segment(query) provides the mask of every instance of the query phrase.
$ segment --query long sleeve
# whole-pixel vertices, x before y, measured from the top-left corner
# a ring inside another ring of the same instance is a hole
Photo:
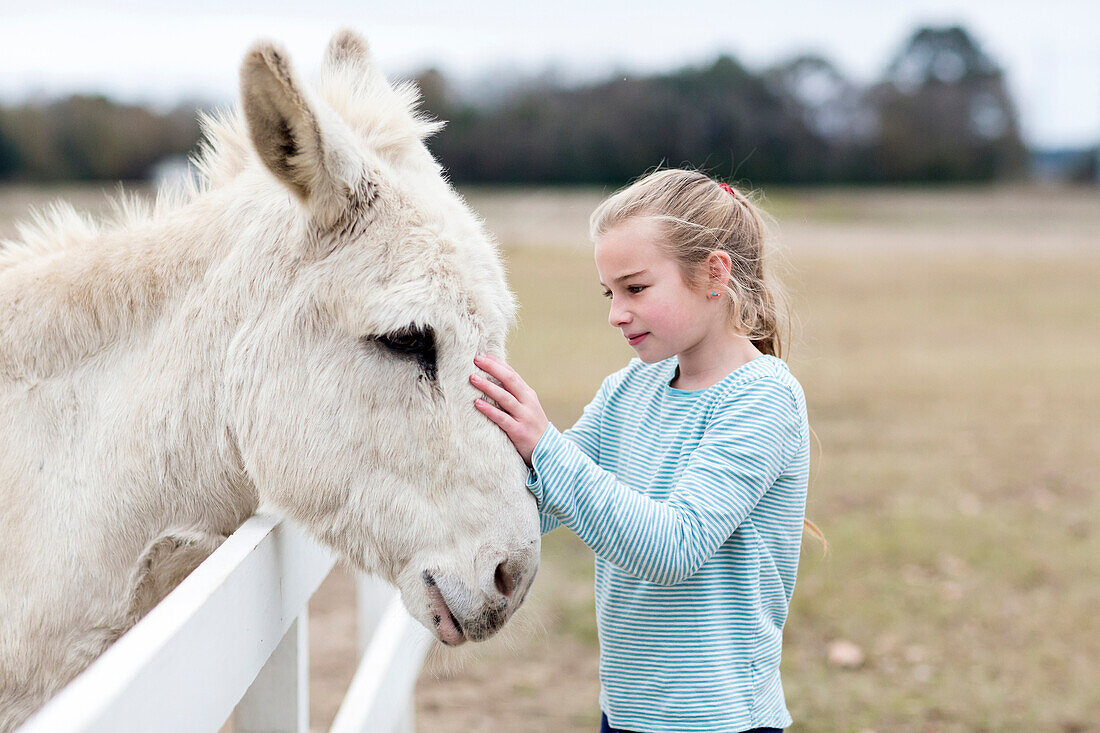
[[[603,409],[602,390],[568,437],[550,425],[533,452],[533,473],[527,484],[539,503],[540,512],[572,529],[598,555],[631,575],[662,585],[674,585],[693,575],[738,527],[791,460],[800,443],[801,408],[790,389],[779,380],[764,377],[729,395],[717,408],[666,501],[658,501],[619,481],[615,475],[599,466],[598,411]]]
[[[581,416],[573,426],[562,433],[561,436],[571,441],[592,461],[599,461],[599,441],[600,419],[603,409],[608,380],[605,380],[594,398],[584,409]],[[563,525],[559,519],[540,510],[540,533],[544,535]],[[537,487],[537,477],[533,471],[528,474],[527,486],[530,491]]]

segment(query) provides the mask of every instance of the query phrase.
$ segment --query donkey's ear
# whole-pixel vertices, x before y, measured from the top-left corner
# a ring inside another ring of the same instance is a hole
[[[316,221],[324,226],[333,224],[349,208],[351,191],[356,188],[363,171],[349,130],[333,114],[321,119],[324,110],[311,106],[295,76],[285,52],[270,42],[258,42],[246,54],[241,70],[242,103],[252,143],[266,167],[301,200],[306,203]]]
[[[349,29],[341,29],[334,34],[327,47],[324,58],[324,65],[331,68],[352,67],[366,75],[381,78],[381,74],[373,62],[368,42],[359,34]]]

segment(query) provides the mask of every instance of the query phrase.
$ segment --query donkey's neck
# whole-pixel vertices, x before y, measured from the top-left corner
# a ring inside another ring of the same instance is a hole
[[[170,318],[174,303],[206,277],[239,244],[239,236],[259,217],[272,215],[230,189],[219,189],[202,194],[178,209],[104,233],[84,245],[45,253],[0,270],[0,378],[37,381],[64,374],[118,344],[139,339],[164,318]]]

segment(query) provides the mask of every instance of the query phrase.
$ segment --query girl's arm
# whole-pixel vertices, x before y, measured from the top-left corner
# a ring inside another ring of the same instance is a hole
[[[597,461],[599,456],[599,431],[600,417],[603,407],[603,385],[595,397],[584,409],[582,415],[571,428],[563,432],[562,436],[570,440],[593,461]],[[561,522],[555,517],[540,510],[540,528],[543,535],[561,526]],[[502,365],[502,362],[495,362],[490,358],[479,356],[474,363],[485,368],[489,371]],[[527,482],[528,488],[534,492],[537,482],[537,478],[532,470]],[[480,387],[489,384],[484,378],[474,375],[470,379],[474,385]],[[530,396],[537,406],[537,395],[530,389]],[[535,410],[527,416],[536,419]],[[530,456],[524,458],[530,467]],[[543,412],[539,406],[536,413]]]
[[[801,441],[799,408],[788,388],[775,380],[762,379],[748,392],[739,394],[719,408],[668,499],[658,502],[619,481],[549,424],[524,458],[533,466],[537,481],[529,484],[541,511],[569,527],[600,556],[632,574],[657,584],[674,585],[693,575],[732,534],[793,457]],[[491,372],[508,389],[512,399],[486,391],[506,409],[514,406],[518,415],[494,415],[488,402],[478,407],[506,431],[536,410],[517,375],[501,362],[495,362]],[[512,389],[524,396],[517,399]]]
[[[540,530],[540,534],[544,535],[563,525],[557,518],[552,515],[544,513],[540,508],[539,512]],[[530,489],[532,485],[529,480],[528,487]]]
[[[633,575],[660,585],[675,585],[692,576],[736,530],[789,463],[800,441],[794,400],[784,385],[763,380],[749,393],[718,411],[666,501],[657,501],[617,480],[616,476],[595,464],[550,426],[532,454],[538,481],[532,489],[541,510],[571,529],[600,556]]]
[[[605,399],[604,394],[606,380],[591,402],[585,406],[582,415],[572,427],[560,434],[573,443],[593,462],[598,462],[600,449],[599,433],[601,420]],[[541,534],[546,534],[562,525],[561,521],[553,515],[546,513],[540,509],[540,518]],[[532,468],[527,481],[527,487],[536,497],[541,490],[538,481],[538,476]]]

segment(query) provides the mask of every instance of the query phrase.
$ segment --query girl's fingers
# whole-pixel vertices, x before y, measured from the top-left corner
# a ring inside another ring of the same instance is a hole
[[[505,432],[510,438],[512,429],[516,425],[516,421],[506,413],[480,398],[475,400],[475,407]]]
[[[528,386],[515,370],[505,363],[490,355],[479,355],[475,360],[476,365],[499,380],[509,392],[517,397],[529,390]]]
[[[513,394],[502,387],[491,381],[483,378],[477,375],[471,375],[470,379],[472,384],[487,396],[495,401],[507,412],[514,415],[520,406],[520,403]]]
[[[506,384],[505,379],[506,374],[504,372],[502,363],[487,355],[477,355],[474,360],[475,365],[490,375],[498,379],[502,384]]]

